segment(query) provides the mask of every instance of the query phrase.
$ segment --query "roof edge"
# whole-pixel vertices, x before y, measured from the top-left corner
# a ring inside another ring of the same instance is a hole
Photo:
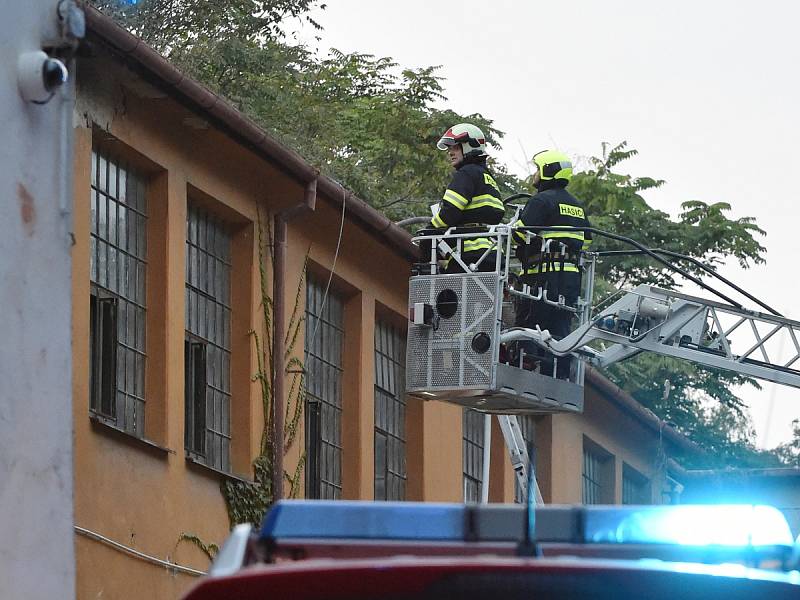
[[[597,389],[600,393],[653,431],[661,434],[672,443],[684,450],[697,454],[707,454],[706,450],[664,421],[622,389],[611,381],[595,368],[587,366],[586,373],[586,380]]]

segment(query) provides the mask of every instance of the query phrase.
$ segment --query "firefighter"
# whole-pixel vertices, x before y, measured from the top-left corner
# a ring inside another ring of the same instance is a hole
[[[577,231],[557,231],[561,227],[590,227],[583,204],[566,190],[572,174],[572,163],[566,155],[556,150],[545,150],[533,156],[534,169],[533,184],[537,192],[528,202],[514,226],[552,226],[554,229],[541,231],[526,245],[524,232],[515,232],[517,252],[522,262],[521,281],[529,285],[534,296],[541,293],[543,298],[556,302],[563,296],[565,305],[575,308],[581,287],[581,272],[579,264],[579,252],[587,247],[591,240],[591,232]],[[570,331],[573,313],[540,301],[525,299],[517,307],[516,326],[530,328],[539,327],[542,331],[547,330],[557,339],[565,337]],[[552,375],[553,359],[531,340],[519,343],[525,353],[539,359],[542,374]],[[571,361],[568,356],[558,358],[557,378],[569,379]]]
[[[503,220],[505,210],[498,185],[487,167],[486,140],[482,130],[473,124],[461,123],[448,129],[437,143],[437,148],[448,151],[451,164],[456,171],[442,198],[441,207],[431,220],[431,227],[438,229],[444,229],[456,226],[467,228],[498,224]],[[489,238],[464,238],[461,257],[465,264],[475,263],[487,250],[495,246]],[[496,255],[492,251],[477,267],[477,271],[495,271]],[[461,272],[462,268],[457,262],[448,257],[448,262],[445,273]]]

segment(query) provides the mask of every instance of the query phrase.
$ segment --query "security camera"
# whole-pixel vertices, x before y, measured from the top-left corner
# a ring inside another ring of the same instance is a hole
[[[27,101],[39,104],[47,103],[53,96],[58,88],[68,81],[68,71],[66,66],[62,61],[50,57],[44,51],[40,50],[21,54],[18,61],[18,84],[22,97]]]

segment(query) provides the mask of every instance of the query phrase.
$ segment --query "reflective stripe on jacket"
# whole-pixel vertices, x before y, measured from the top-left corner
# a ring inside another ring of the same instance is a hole
[[[517,227],[526,226],[550,226],[554,229],[540,231],[535,234],[541,239],[558,241],[574,252],[587,248],[591,240],[591,233],[580,231],[558,231],[559,228],[574,227],[590,227],[583,204],[564,188],[558,187],[542,191],[533,196],[528,202],[520,215],[520,219],[513,225]],[[525,233],[519,231],[515,233],[515,238],[518,243],[525,243]],[[556,252],[557,248],[552,246],[549,251]],[[531,253],[539,251],[541,248],[532,249]]]

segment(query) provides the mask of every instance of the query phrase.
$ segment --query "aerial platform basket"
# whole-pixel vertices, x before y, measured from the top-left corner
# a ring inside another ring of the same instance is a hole
[[[504,253],[487,252],[479,261],[470,263],[462,261],[460,249],[464,239],[475,238],[475,232],[461,233],[456,229],[422,238],[425,245],[431,248],[430,262],[421,263],[423,274],[412,276],[409,287],[409,326],[407,340],[406,393],[422,399],[446,401],[486,413],[515,414],[580,413],[583,409],[583,365],[575,360],[570,380],[562,380],[531,370],[524,370],[510,358],[510,346],[503,342],[513,325],[508,316],[508,263],[501,258],[510,254],[509,226],[500,225],[487,228],[479,234],[493,240],[496,247],[504,248]],[[443,255],[462,266],[461,273],[441,273],[439,258]]]

